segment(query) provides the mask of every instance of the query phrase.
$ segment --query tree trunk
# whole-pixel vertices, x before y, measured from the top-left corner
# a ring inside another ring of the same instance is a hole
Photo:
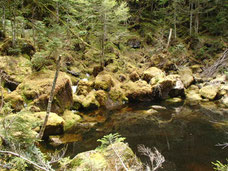
[[[168,48],[171,40],[172,32],[172,28],[170,28],[169,36],[168,41],[166,48],[167,50]]]
[[[42,139],[43,137],[44,132],[48,121],[49,115],[51,111],[52,101],[53,101],[54,93],[55,88],[58,77],[60,66],[61,55],[59,55],[57,62],[57,64],[55,76],[53,82],[52,88],[50,94],[50,96],[48,102],[47,110],[46,114],[45,119],[41,128],[38,136],[37,137],[38,139]]]
[[[59,22],[59,4],[57,0],[56,5],[56,20],[58,24]]]
[[[195,33],[198,34],[199,26],[199,13],[200,7],[199,0],[197,2],[197,8],[196,6],[197,10],[196,8],[195,22]]]
[[[177,28],[176,24],[177,20],[176,7],[177,3],[176,5],[176,0],[174,0],[174,36],[175,40],[177,36],[177,32],[176,28]]]
[[[4,36],[6,32],[6,15],[5,17],[6,13],[5,15],[5,7],[6,9],[5,4],[4,2],[3,7],[3,14],[2,18],[3,32]]]
[[[34,48],[36,45],[35,32],[35,25],[34,18],[36,6],[34,9],[33,7],[32,17],[32,21],[31,19],[32,23],[32,28],[33,40],[33,44]]]
[[[102,49],[101,54],[100,65],[103,66],[104,66],[104,61],[105,51],[104,53],[105,49],[106,33],[107,29],[106,18],[106,14],[103,14],[103,30],[101,44],[101,51]]]
[[[1,97],[0,110],[0,114],[3,106],[3,99],[4,101],[3,96],[2,83],[2,73],[0,71],[0,87]]]
[[[193,4],[194,3],[190,2],[190,36],[192,36],[192,25],[193,11]]]
[[[12,47],[15,48],[16,42],[16,27],[15,29],[16,25],[16,17],[14,12],[14,8],[11,12],[12,12],[13,17],[11,21],[12,36]]]

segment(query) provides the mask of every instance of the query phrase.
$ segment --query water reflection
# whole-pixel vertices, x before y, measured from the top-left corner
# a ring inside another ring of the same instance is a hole
[[[171,171],[208,171],[213,170],[211,162],[218,160],[225,162],[225,158],[228,158],[228,148],[224,149],[214,145],[228,141],[226,132],[228,132],[228,113],[226,110],[216,111],[209,111],[202,107],[172,106],[162,105],[161,107],[153,105],[143,104],[136,104],[123,108],[121,110],[111,111],[97,111],[94,113],[81,114],[84,119],[84,123],[97,122],[90,128],[85,130],[81,130],[82,137],[82,141],[75,142],[71,144],[70,155],[73,156],[80,152],[93,149],[99,145],[96,140],[109,133],[117,132],[124,136],[132,149],[137,153],[137,145],[142,144],[151,148],[155,147],[165,156],[166,161],[162,170]],[[146,162],[146,158],[140,157],[142,161]]]

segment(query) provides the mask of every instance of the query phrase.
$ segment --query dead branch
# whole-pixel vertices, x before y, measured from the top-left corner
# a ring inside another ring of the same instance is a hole
[[[51,109],[51,107],[54,95],[54,92],[57,80],[60,68],[60,64],[61,56],[60,54],[57,61],[57,64],[55,76],[53,82],[52,88],[50,94],[50,96],[48,101],[47,112],[45,118],[45,119],[42,126],[40,131],[37,137],[38,139],[42,139],[46,125],[48,121],[49,116]]]
[[[41,166],[37,164],[23,156],[17,153],[16,153],[9,151],[4,151],[0,150],[0,153],[2,153],[15,156],[20,158],[24,160],[28,163],[41,170],[48,171],[50,171],[44,167]]]
[[[0,167],[7,169],[10,169],[8,170],[12,169],[9,164],[1,164],[0,162]]]
[[[123,167],[125,171],[128,171],[128,169],[124,163],[121,157],[114,147],[111,139],[109,139],[111,146],[112,149],[118,158],[121,163],[121,164]]]
[[[1,99],[0,110],[0,114],[3,106],[3,99],[4,101],[3,97],[4,99],[3,95],[2,84],[1,86],[2,82],[2,71],[0,71],[0,87]]]
[[[228,49],[226,49],[222,55],[214,64],[209,67],[205,69],[204,69],[203,73],[201,75],[203,76],[210,77],[214,75],[215,73],[219,71],[219,69],[225,66],[226,66],[226,65],[228,62]]]
[[[51,161],[48,162],[48,164],[53,164],[59,162],[65,155],[68,148],[68,145],[64,146],[62,150],[56,154],[55,154],[51,157]]]
[[[162,167],[162,164],[165,160],[164,156],[162,156],[162,154],[155,148],[154,147],[155,152],[152,152],[152,150],[150,148],[146,147],[143,145],[139,145],[138,147],[138,151],[143,155],[149,157],[151,163],[151,167],[152,171],[156,171],[157,169]]]
[[[228,147],[228,143],[219,144],[221,143],[215,145],[223,148],[221,149],[224,149]]]

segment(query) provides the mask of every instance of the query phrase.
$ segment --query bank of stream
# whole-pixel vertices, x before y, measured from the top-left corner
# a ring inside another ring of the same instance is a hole
[[[153,149],[155,146],[165,157],[166,161],[162,170],[171,171],[177,170],[178,171],[208,171],[213,170],[211,162],[215,162],[217,160],[224,162],[228,155],[228,148],[222,149],[222,147],[216,145],[220,143],[228,142],[228,109],[221,109],[213,110],[204,106],[189,106],[181,104],[172,105],[164,104],[139,103],[129,105],[117,110],[110,111],[102,110],[84,113],[79,113],[83,119],[84,129],[83,130],[72,130],[71,133],[63,135],[74,138],[74,132],[77,138],[78,137],[76,142],[69,142],[68,155],[73,157],[80,152],[91,150],[96,148],[99,144],[96,140],[108,134],[117,132],[127,139],[126,141],[133,150],[141,159],[145,163],[147,163],[147,159],[141,156],[137,151],[137,145],[142,144]],[[70,137],[69,141],[73,141]]]

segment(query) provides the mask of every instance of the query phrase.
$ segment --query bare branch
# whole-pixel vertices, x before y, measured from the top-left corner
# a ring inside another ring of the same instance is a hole
[[[52,164],[59,162],[65,155],[68,148],[68,144],[64,147],[63,148],[63,149],[56,154],[57,155],[52,156],[51,161],[47,163]]]
[[[221,57],[211,66],[205,69],[202,74],[204,76],[210,77],[211,76],[217,72],[218,72],[218,71],[220,68],[225,66],[228,62],[228,49],[226,49]]]
[[[3,95],[2,84],[1,86],[2,82],[2,70],[0,73],[0,87],[1,99],[0,110],[0,114],[3,106],[4,99],[2,98],[4,98]]]
[[[11,169],[10,165],[8,164],[0,164],[0,167],[7,169]]]
[[[152,171],[158,170],[157,169],[162,167],[162,164],[165,160],[164,156],[162,156],[160,152],[155,148],[154,147],[155,152],[152,152],[152,150],[150,148],[146,147],[143,145],[139,145],[138,148],[138,150],[142,155],[147,156],[150,158],[151,166]]]
[[[44,167],[41,166],[37,164],[23,156],[20,155],[20,154],[9,151],[4,151],[0,150],[0,153],[2,153],[15,156],[20,158],[24,160],[28,163],[41,170],[50,171]]]
[[[112,140],[110,139],[109,139],[111,146],[111,147],[118,158],[122,165],[124,169],[124,170],[128,171],[128,169],[124,163],[121,157],[114,147],[113,144]]]
[[[226,149],[224,148],[228,147],[228,143],[219,144],[221,143],[215,145],[223,148],[221,149]]]

